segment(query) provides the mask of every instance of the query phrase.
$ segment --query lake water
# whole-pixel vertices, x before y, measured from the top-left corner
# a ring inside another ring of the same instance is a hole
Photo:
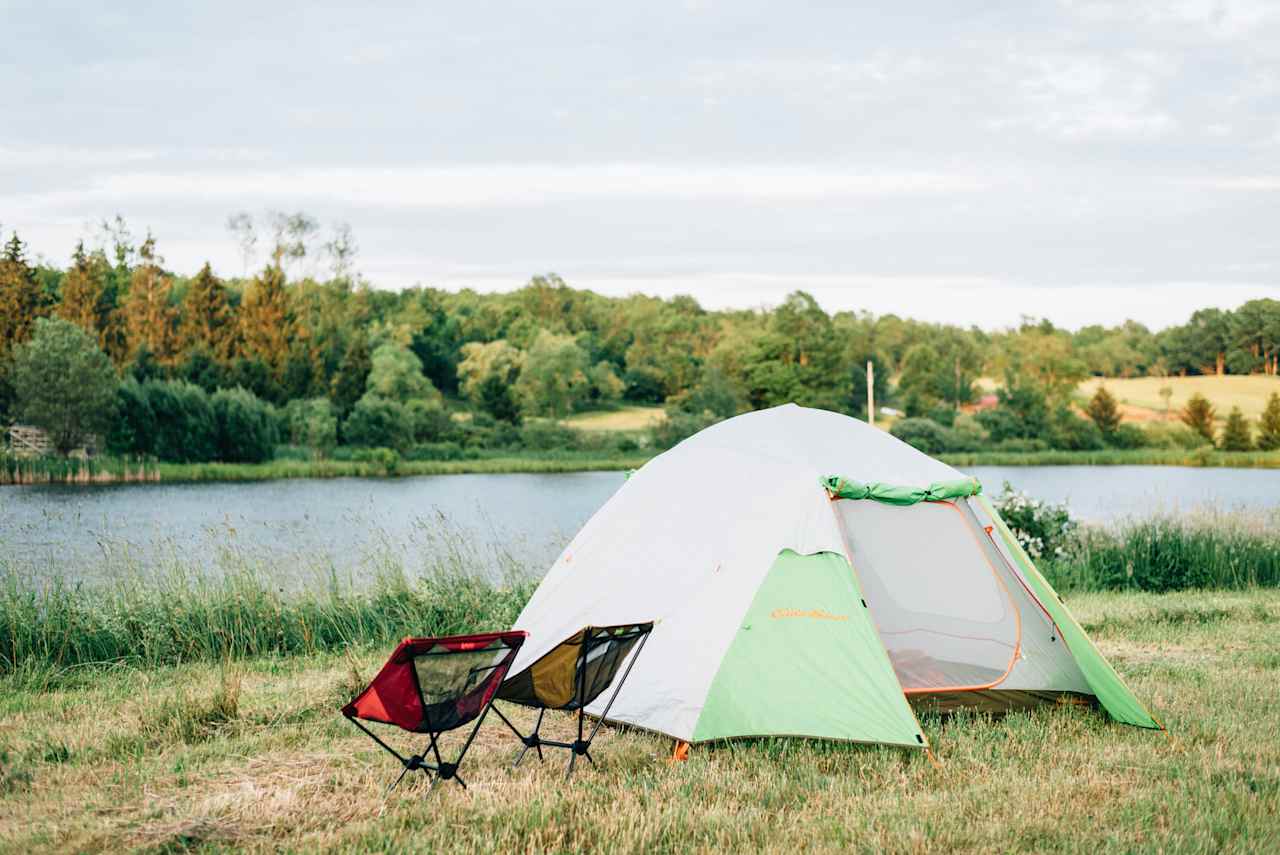
[[[391,562],[413,571],[444,562],[497,571],[512,564],[540,573],[573,535],[625,480],[621,472],[562,474],[460,475],[388,479],[287,480],[251,483],[137,484],[106,486],[0,487],[0,560],[41,577],[91,581],[139,568],[155,569],[170,565],[209,571],[251,565],[303,581],[333,574],[356,583]],[[1187,513],[1203,507],[1261,510],[1280,507],[1280,471],[1167,467],[1060,467],[974,467],[968,470],[994,495],[1005,481],[1037,498],[1068,503],[1076,517],[1096,523],[1157,513]]]

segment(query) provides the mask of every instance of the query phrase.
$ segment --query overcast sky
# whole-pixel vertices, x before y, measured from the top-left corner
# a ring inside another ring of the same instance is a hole
[[[1070,326],[1135,318],[1156,327],[1183,321],[1193,308],[1280,294],[1280,3],[1272,1],[831,3],[449,3],[408,5],[258,2],[65,4],[0,2],[0,224],[18,229],[34,251],[62,264],[96,221],[120,212],[137,232],[152,228],[169,267],[190,272],[207,258],[226,274],[244,267],[224,222],[236,210],[305,209],[326,224],[348,221],[361,248],[357,266],[375,286],[508,289],[545,270],[605,293],[690,293],[709,307],[769,305],[793,289],[808,289],[830,311],[855,308],[994,327],[1034,314]]]

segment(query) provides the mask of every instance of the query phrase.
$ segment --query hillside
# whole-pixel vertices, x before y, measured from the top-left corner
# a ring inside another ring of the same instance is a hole
[[[1151,421],[1166,418],[1166,404],[1159,392],[1166,387],[1173,391],[1168,401],[1168,418],[1173,419],[1191,396],[1198,392],[1216,406],[1219,418],[1224,418],[1233,406],[1239,406],[1246,416],[1252,419],[1260,415],[1270,394],[1280,392],[1280,377],[1263,375],[1223,376],[1150,377],[1124,379],[1108,378],[1092,378],[1079,386],[1079,394],[1086,399],[1092,396],[1100,384],[1104,384],[1121,404],[1124,417],[1129,421]]]

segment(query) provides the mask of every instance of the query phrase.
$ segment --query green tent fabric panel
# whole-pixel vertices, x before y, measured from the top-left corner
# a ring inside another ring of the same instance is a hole
[[[975,478],[936,482],[925,488],[893,485],[878,482],[866,484],[836,476],[821,479],[821,483],[832,497],[852,500],[869,499],[890,505],[909,506],[925,501],[944,501],[978,495],[982,489],[980,484]]]
[[[926,744],[870,617],[849,564],[843,556],[827,552],[804,556],[786,549],[779,554],[749,608],[713,680],[693,734],[694,742],[741,736],[805,736],[919,747]]]
[[[1035,594],[1061,631],[1068,648],[1089,685],[1104,708],[1117,721],[1145,728],[1161,728],[1160,724],[1152,717],[1093,643],[1060,599],[1054,589],[1040,573],[988,500],[980,496],[979,501],[993,522]]]

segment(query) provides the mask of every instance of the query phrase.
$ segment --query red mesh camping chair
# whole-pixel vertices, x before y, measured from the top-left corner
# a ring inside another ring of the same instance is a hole
[[[401,642],[373,681],[341,711],[351,722],[402,763],[404,769],[387,790],[393,789],[410,771],[421,770],[432,779],[431,788],[441,779],[454,778],[465,790],[466,784],[456,772],[491,706],[491,702],[527,635],[523,630],[436,638],[408,638]],[[428,735],[429,741],[422,753],[406,758],[361,723],[360,719],[394,725],[406,731]],[[438,742],[442,733],[467,725],[474,719],[476,723],[454,762],[443,761]]]
[[[531,734],[523,735],[495,705],[494,711],[525,744],[512,766],[518,766],[530,749],[534,749],[542,760],[542,745],[571,750],[566,777],[572,773],[576,756],[582,755],[595,765],[589,753],[590,745],[648,638],[653,626],[652,622],[604,627],[586,627],[567,639],[516,675],[506,680],[498,691],[499,699],[539,709],[537,722]],[[579,711],[576,740],[572,743],[541,739],[539,731],[546,709]],[[635,652],[600,716],[585,739],[582,710],[610,687],[621,666],[635,648]]]

